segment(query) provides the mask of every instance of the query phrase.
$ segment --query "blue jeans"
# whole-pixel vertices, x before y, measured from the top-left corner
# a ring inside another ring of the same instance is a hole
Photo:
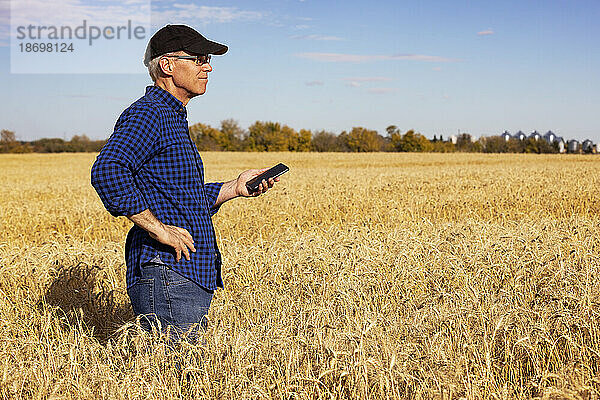
[[[207,322],[206,316],[208,312],[213,295],[213,291],[205,289],[194,282],[174,271],[164,264],[149,263],[141,266],[142,276],[134,285],[127,289],[133,308],[134,314],[140,317],[141,324],[146,330],[151,331],[153,327],[164,332],[169,331],[171,341],[186,337],[189,342],[196,343],[200,333],[206,328]]]

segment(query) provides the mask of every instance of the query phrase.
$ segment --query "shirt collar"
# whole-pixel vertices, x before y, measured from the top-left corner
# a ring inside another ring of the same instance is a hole
[[[151,97],[160,103],[167,105],[175,111],[182,114],[187,115],[187,111],[183,103],[167,91],[159,87],[155,86],[148,86],[146,89],[146,95]]]

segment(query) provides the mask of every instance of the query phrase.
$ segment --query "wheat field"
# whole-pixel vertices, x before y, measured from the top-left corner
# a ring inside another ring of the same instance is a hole
[[[147,335],[134,321],[125,288],[124,240],[131,223],[125,218],[112,218],[104,209],[88,180],[94,154],[0,155],[0,396],[4,399],[162,399],[183,398],[244,399],[462,399],[555,398],[597,399],[600,389],[600,177],[600,157],[555,155],[396,154],[202,153],[208,181],[234,179],[241,170],[285,162],[291,169],[274,189],[257,199],[237,199],[224,205],[214,219],[224,263],[225,289],[216,292],[209,315],[209,325],[201,345],[180,344],[169,352],[164,336]]]

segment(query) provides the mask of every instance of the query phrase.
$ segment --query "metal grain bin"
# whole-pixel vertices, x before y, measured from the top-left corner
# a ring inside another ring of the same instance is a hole
[[[518,140],[522,140],[521,141],[526,139],[526,135],[521,131],[518,131],[513,137]]]
[[[529,136],[529,138],[531,138],[537,141],[538,140],[542,137],[541,136],[535,129]]]
[[[594,149],[594,145],[592,141],[588,139],[584,141],[583,142],[581,148],[584,153],[592,153]]]
[[[567,148],[569,153],[575,153],[579,152],[580,148],[580,144],[579,141],[572,139],[567,142]]]
[[[557,137],[550,129],[543,137],[546,141],[547,143],[552,144],[557,138]]]

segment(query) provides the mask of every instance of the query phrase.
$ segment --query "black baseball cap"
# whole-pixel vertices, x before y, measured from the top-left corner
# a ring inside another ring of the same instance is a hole
[[[144,58],[144,64],[147,66],[152,59],[161,55],[177,51],[185,51],[192,54],[208,54],[221,55],[227,52],[228,46],[214,42],[207,39],[194,29],[186,25],[166,25],[155,33],[149,41]]]

